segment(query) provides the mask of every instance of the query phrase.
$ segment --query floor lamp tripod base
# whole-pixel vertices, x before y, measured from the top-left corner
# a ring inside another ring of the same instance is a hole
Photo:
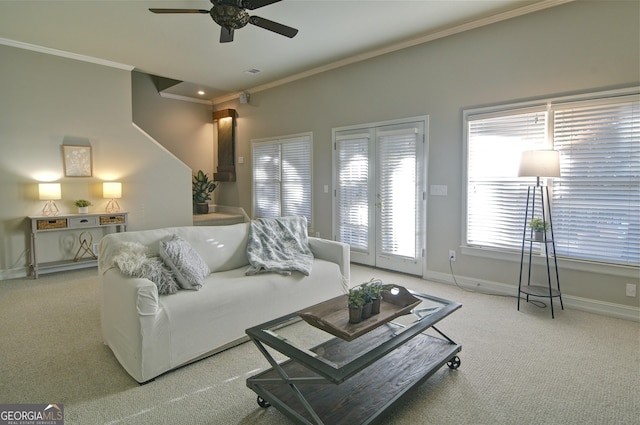
[[[520,310],[521,295],[524,294],[528,303],[531,297],[548,298],[550,305],[552,318],[555,318],[553,299],[558,297],[562,311],[564,308],[561,294],[552,219],[551,214],[551,206],[549,202],[549,192],[547,186],[541,186],[538,178],[537,185],[528,187],[521,254],[517,309]],[[547,281],[546,285],[531,284],[533,249],[533,243],[542,244],[542,249],[546,262],[546,275]],[[550,233],[544,232],[541,241],[537,241],[532,230],[527,231],[528,223],[534,217],[537,192],[539,193],[543,226],[543,230],[549,227]],[[554,274],[552,271],[549,248],[551,248]],[[528,259],[524,256],[528,245]],[[554,280],[555,276],[555,288],[552,283]]]

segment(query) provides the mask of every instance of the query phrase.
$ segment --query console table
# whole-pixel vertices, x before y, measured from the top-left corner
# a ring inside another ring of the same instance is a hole
[[[80,214],[73,214],[53,216],[28,216],[31,223],[30,263],[31,273],[36,280],[40,273],[47,273],[95,266],[97,262],[97,254],[92,246],[87,246],[87,239],[82,239],[80,235],[84,229],[92,229],[101,228],[105,234],[113,231],[124,232],[128,223],[128,213],[124,212],[116,213]],[[74,247],[79,245],[75,258],[43,263],[39,261],[38,251],[39,247],[39,236],[51,232],[74,232],[78,234],[78,242]]]

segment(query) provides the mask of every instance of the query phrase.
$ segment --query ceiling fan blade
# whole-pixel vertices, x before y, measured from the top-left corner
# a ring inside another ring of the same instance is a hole
[[[190,13],[209,14],[209,10],[199,9],[176,9],[154,8],[149,8],[149,11],[159,14],[185,13]]]
[[[249,23],[260,27],[277,33],[287,37],[292,38],[298,33],[298,30],[294,28],[263,18],[256,16],[251,16]]]
[[[234,37],[234,30],[232,29],[228,29],[224,27],[221,27],[220,39],[220,43],[225,43],[232,42]]]
[[[265,6],[281,1],[282,0],[243,0],[241,4],[241,8],[252,10]]]

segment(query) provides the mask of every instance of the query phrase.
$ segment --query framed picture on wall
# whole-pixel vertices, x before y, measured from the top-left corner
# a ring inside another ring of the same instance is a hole
[[[92,177],[92,159],[91,146],[62,145],[63,151],[64,174],[68,177]]]

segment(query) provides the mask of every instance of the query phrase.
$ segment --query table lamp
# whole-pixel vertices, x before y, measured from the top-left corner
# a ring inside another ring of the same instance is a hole
[[[60,183],[39,183],[39,200],[46,200],[45,206],[43,208],[42,212],[44,216],[55,216],[59,214],[59,210],[54,200],[61,200],[61,187]]]
[[[120,207],[116,199],[120,199],[122,196],[122,184],[119,182],[103,182],[103,198],[110,199],[105,210],[110,213],[120,211]]]

